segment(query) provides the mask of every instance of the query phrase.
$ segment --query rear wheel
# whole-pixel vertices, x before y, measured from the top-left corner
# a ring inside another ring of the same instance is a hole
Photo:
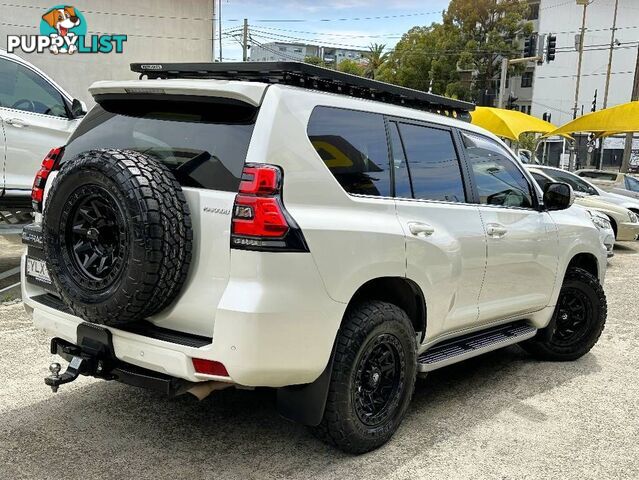
[[[603,330],[607,314],[607,304],[605,294],[601,285],[596,277],[590,273],[580,268],[574,268],[567,271],[550,325],[539,333],[534,339],[522,343],[522,347],[540,359],[556,361],[568,361],[575,360],[586,354],[597,342]]]
[[[413,327],[405,312],[393,304],[377,301],[370,301],[353,308],[348,312],[338,335],[330,385],[324,416],[320,424],[312,430],[319,438],[349,453],[362,453],[375,449],[387,442],[397,429],[405,414],[414,390],[416,370],[416,342]]]

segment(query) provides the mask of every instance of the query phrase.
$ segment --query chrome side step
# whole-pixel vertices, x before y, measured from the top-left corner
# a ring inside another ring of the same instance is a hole
[[[510,345],[515,344],[535,336],[537,329],[523,321],[518,321],[465,335],[434,345],[418,357],[418,371],[423,372],[431,371]]]

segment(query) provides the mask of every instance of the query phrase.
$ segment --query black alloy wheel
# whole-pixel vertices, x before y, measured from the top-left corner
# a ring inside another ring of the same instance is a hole
[[[77,195],[81,200],[71,207],[69,214],[70,221],[66,225],[66,243],[68,254],[77,270],[100,290],[115,280],[120,272],[125,261],[127,250],[127,232],[124,226],[124,215],[113,196],[105,189],[97,185],[85,185],[78,190]]]
[[[574,288],[566,288],[561,292],[555,313],[555,332],[552,339],[553,343],[559,346],[569,346],[582,340],[591,328],[593,321],[593,307],[591,299],[581,290]]]
[[[401,388],[405,373],[405,357],[399,341],[394,335],[383,334],[378,336],[368,344],[359,362],[355,376],[355,388],[353,400],[358,417],[363,424],[374,427],[384,423],[397,407],[400,398]]]

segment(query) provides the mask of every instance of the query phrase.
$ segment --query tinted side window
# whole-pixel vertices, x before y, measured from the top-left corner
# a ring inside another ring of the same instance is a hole
[[[635,192],[639,192],[639,181],[636,179],[632,177],[626,176],[625,178],[626,188],[631,191]]]
[[[592,171],[584,171],[578,173],[578,175],[586,178],[590,178],[610,181],[614,181],[618,178],[616,173],[608,173]]]
[[[590,195],[598,195],[597,191],[585,182],[578,177],[570,173],[557,170],[551,170],[547,171],[548,175],[557,180],[563,182],[568,183],[572,187],[574,191],[584,193]]]
[[[473,173],[480,197],[480,203],[490,205],[497,205],[511,207],[531,208],[533,204],[532,196],[529,183],[523,174],[516,166],[507,153],[500,145],[487,138],[462,132],[464,144]]]
[[[25,111],[61,117],[67,117],[67,112],[61,94],[50,84],[37,74],[16,62],[0,59],[0,106]]]
[[[417,125],[400,123],[399,127],[408,163],[415,199],[439,200],[453,202],[465,202],[465,194],[460,164],[450,131]]]
[[[328,107],[316,107],[312,113],[308,127],[308,137],[321,158],[344,189],[349,193],[379,196],[391,196],[391,189],[388,147],[383,115]]]
[[[535,181],[538,183],[542,190],[544,190],[546,184],[549,183],[549,179],[544,176],[534,172],[530,172]]]

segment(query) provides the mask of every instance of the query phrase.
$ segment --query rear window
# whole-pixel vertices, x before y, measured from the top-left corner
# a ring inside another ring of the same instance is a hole
[[[102,101],[91,110],[70,138],[66,147],[63,162],[88,150],[104,148],[129,149],[151,156],[168,167],[174,174],[182,186],[237,192],[258,109],[243,103],[204,98],[188,99],[164,96],[160,99],[145,99],[130,97]]]

